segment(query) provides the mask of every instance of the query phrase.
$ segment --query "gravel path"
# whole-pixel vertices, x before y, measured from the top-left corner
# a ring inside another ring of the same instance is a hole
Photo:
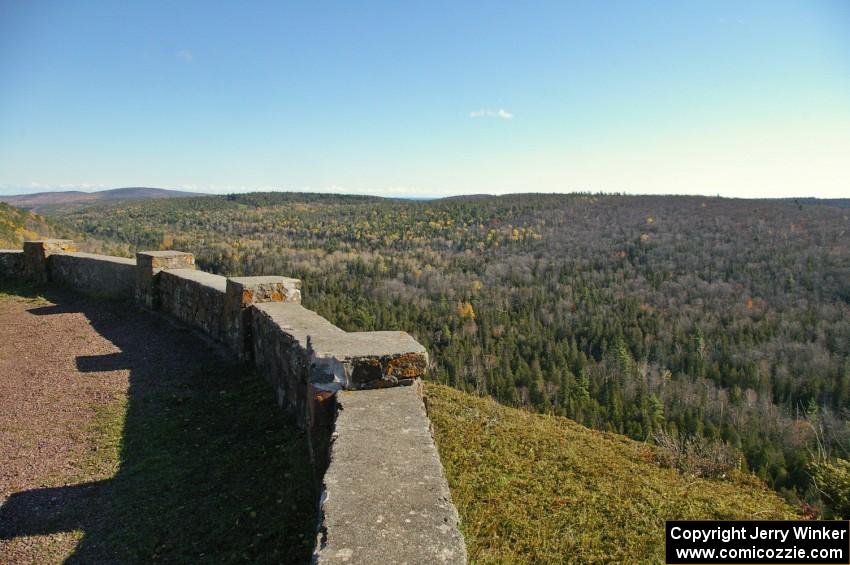
[[[0,506],[15,493],[41,492],[33,489],[90,483],[95,485],[113,474],[118,463],[94,469],[86,465],[86,453],[94,448],[91,431],[97,411],[126,398],[130,374],[168,381],[167,375],[182,373],[210,354],[207,346],[191,333],[171,327],[155,316],[140,311],[133,305],[92,300],[68,293],[51,293],[48,301],[0,295]],[[43,506],[72,504],[60,495],[52,494],[48,497],[31,496],[33,508],[17,508],[0,513],[0,564],[60,562],[70,555],[83,534],[80,530],[32,532],[25,525],[30,515],[50,515]],[[86,490],[77,488],[74,497]]]

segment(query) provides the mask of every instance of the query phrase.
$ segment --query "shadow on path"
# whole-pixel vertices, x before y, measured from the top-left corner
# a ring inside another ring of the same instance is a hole
[[[273,392],[264,381],[242,365],[229,361],[192,333],[173,326],[131,304],[92,300],[52,289],[43,294],[56,305],[31,308],[26,315],[49,316],[65,312],[83,312],[95,330],[119,348],[121,353],[76,357],[77,369],[95,376],[102,371],[129,370],[127,401],[99,407],[92,434],[98,436],[99,449],[90,453],[82,468],[101,469],[118,453],[117,471],[108,479],[54,488],[33,489],[12,494],[0,508],[0,540],[21,536],[79,530],[84,533],[68,563],[216,562],[308,563],[314,539],[316,495],[311,476],[305,435],[286,422],[275,404]]]

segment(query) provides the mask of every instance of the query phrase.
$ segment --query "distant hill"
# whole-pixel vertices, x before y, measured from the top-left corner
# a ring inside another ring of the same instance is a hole
[[[567,555],[572,562],[662,563],[664,559],[665,520],[709,520],[788,519],[795,516],[793,509],[755,477],[733,470],[723,479],[705,479],[660,464],[666,459],[657,447],[619,435],[589,429],[564,417],[535,414],[501,405],[491,399],[476,397],[445,386],[427,383],[425,390],[429,416],[434,426],[434,435],[458,511],[471,562],[488,563],[558,563]]]
[[[19,208],[33,210],[72,204],[85,204],[106,201],[133,200],[142,200],[160,198],[179,198],[203,196],[207,194],[184,191],[144,187],[127,187],[93,192],[73,191],[58,191],[4,196],[0,194],[0,202],[5,202]]]

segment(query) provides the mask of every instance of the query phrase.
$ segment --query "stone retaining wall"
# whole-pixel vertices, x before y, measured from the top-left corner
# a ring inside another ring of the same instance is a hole
[[[322,484],[321,517],[314,556],[316,563],[466,563],[466,553],[457,513],[451,499],[420,394],[420,381],[428,367],[428,351],[409,334],[400,331],[346,332],[301,305],[301,281],[285,277],[225,277],[196,270],[193,255],[174,251],[139,252],[135,260],[74,252],[73,243],[65,239],[25,242],[23,251],[0,250],[0,275],[22,277],[39,282],[54,281],[85,292],[135,299],[143,306],[170,315],[224,344],[240,358],[255,365],[259,373],[273,385],[280,407],[308,432],[315,475]]]
[[[23,251],[19,250],[14,250],[2,249],[0,252],[0,277],[17,278],[23,277],[24,264],[23,257]]]
[[[201,330],[217,341],[223,341],[223,318],[226,284],[225,277],[191,269],[163,270],[159,275],[159,306],[160,310],[197,329]]]
[[[124,298],[129,298],[133,296],[136,278],[136,261],[132,259],[84,253],[53,253],[49,258],[49,275],[51,280],[55,281],[85,292]]]

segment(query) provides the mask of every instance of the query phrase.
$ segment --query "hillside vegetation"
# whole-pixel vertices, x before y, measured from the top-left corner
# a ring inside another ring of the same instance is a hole
[[[850,441],[847,410],[850,398],[850,213],[846,208],[803,202],[667,196],[540,195],[536,194],[415,201],[309,194],[269,193],[97,205],[61,216],[82,233],[121,244],[125,250],[171,248],[195,252],[200,267],[224,274],[283,274],[304,279],[304,304],[348,330],[400,329],[410,331],[432,352],[434,381],[495,398],[505,404],[568,417],[592,428],[620,433],[641,441],[677,443],[703,442],[758,475],[793,502],[820,503],[810,480],[812,455],[847,457]]]
[[[788,505],[759,481],[736,472],[727,480],[705,480],[657,466],[659,456],[655,447],[613,434],[590,430],[565,418],[534,414],[502,406],[491,399],[481,399],[442,385],[432,384],[426,387],[428,409],[441,457],[459,513],[471,561],[478,563],[625,563],[664,562],[664,521],[670,519],[786,519],[795,517]]]
[[[21,210],[0,201],[0,248],[6,248],[17,249],[22,247],[23,241],[45,237],[64,237],[72,231],[62,226],[57,222],[27,211]]]
[[[127,246],[121,243],[110,243],[77,231],[62,221],[26,210],[19,209],[0,201],[0,249],[21,249],[24,241],[52,238],[72,239],[79,251],[99,253],[122,256],[128,256],[129,252]]]

